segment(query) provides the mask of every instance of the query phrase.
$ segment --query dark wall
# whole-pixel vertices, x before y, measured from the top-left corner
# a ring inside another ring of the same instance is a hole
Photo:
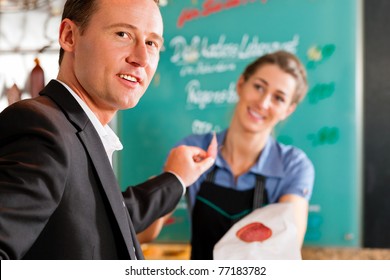
[[[390,248],[390,12],[390,1],[386,0],[377,0],[371,1],[366,0],[364,4],[364,114],[364,202],[364,247]]]

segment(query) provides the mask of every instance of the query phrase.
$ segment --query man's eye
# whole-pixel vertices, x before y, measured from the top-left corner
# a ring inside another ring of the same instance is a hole
[[[126,33],[127,32],[117,32],[117,35],[120,37],[124,38],[128,37]]]
[[[156,47],[154,48],[159,48],[158,44],[156,42],[152,41],[148,41],[145,43],[149,46]]]

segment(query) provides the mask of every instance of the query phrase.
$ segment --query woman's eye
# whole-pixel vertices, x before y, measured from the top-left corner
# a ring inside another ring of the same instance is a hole
[[[264,91],[264,87],[263,86],[259,84],[255,84],[254,86],[257,91],[263,92]]]
[[[278,102],[283,103],[285,102],[285,98],[282,96],[276,95],[275,98]]]

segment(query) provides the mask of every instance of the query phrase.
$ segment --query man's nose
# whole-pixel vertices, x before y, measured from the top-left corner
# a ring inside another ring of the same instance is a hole
[[[139,42],[138,44],[137,42],[131,50],[128,56],[127,61],[129,63],[139,67],[146,67],[149,61],[149,55],[148,53],[146,44],[144,43]]]

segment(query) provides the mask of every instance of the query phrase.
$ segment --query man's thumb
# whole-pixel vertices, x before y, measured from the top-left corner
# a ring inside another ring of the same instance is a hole
[[[200,163],[200,170],[202,174],[206,171],[214,164],[215,160],[215,159],[211,157],[208,157],[206,158],[202,161]]]

